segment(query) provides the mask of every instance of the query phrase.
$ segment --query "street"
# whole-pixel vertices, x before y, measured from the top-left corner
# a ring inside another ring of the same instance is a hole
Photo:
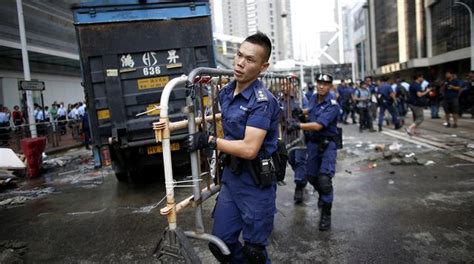
[[[277,187],[277,212],[273,231],[268,249],[273,263],[418,263],[439,262],[472,263],[474,258],[474,120],[464,116],[457,129],[442,127],[443,119],[432,120],[425,111],[425,121],[421,127],[421,135],[410,138],[402,130],[396,131],[386,127],[382,133],[359,133],[357,125],[341,125],[344,130],[344,148],[338,154],[332,229],[326,233],[318,230],[319,213],[317,207],[317,198],[309,184],[305,190],[304,204],[295,205],[293,201],[293,171],[287,166],[286,185]],[[74,149],[45,159],[52,160],[56,157],[66,157],[66,163],[60,166],[49,163],[50,169],[39,179],[21,182],[18,188],[0,192],[0,263],[139,263],[160,263],[153,256],[153,252],[167,224],[165,216],[161,216],[158,210],[166,204],[155,205],[165,196],[163,181],[138,187],[117,182],[110,168],[94,170],[87,149]],[[192,230],[194,223],[193,211],[188,209],[178,215],[178,226],[185,230]],[[192,241],[203,263],[216,263],[203,241]],[[203,214],[207,233],[211,229],[212,221],[210,217],[214,198],[204,203]],[[191,194],[190,188],[177,188],[178,201]],[[406,122],[411,125],[411,116]],[[177,179],[186,175],[176,175]]]

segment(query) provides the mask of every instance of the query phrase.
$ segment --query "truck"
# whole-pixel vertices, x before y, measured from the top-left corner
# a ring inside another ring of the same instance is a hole
[[[75,27],[79,50],[85,96],[90,125],[94,157],[97,166],[111,165],[119,182],[135,182],[143,180],[149,168],[162,167],[162,148],[155,140],[152,123],[158,121],[161,92],[169,80],[187,73],[197,67],[216,67],[213,45],[212,25],[208,1],[146,0],[85,1],[72,7]],[[174,164],[189,164],[189,155],[183,148],[183,142],[187,134],[187,130],[175,131],[171,136]],[[173,91],[169,112],[171,122],[187,119],[181,110],[185,105],[186,87],[179,87]]]

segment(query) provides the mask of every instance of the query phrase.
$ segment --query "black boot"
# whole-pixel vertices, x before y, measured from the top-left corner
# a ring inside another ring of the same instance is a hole
[[[319,230],[322,231],[326,231],[330,229],[331,225],[331,213],[332,203],[323,203],[321,214],[321,217],[319,225]]]
[[[378,131],[381,132],[382,132],[383,128],[382,130],[382,125],[378,125]]]
[[[303,201],[303,194],[305,185],[300,183],[297,183],[296,186],[294,196],[294,200],[296,204],[302,203]]]
[[[318,209],[321,211],[322,208],[324,203],[321,199],[320,197],[318,200],[317,206],[318,204]]]

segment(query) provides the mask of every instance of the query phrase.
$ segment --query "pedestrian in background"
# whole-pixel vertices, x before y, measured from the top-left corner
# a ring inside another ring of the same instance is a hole
[[[20,126],[26,123],[26,120],[22,111],[20,111],[20,109],[18,105],[16,105],[14,106],[14,110],[12,113],[12,120],[14,125],[16,126]]]
[[[0,145],[7,145],[10,137],[9,135],[10,131],[10,117],[11,117],[9,109],[0,104]]]
[[[444,96],[443,107],[444,107],[446,123],[445,121],[444,126],[450,128],[451,126],[450,117],[452,117],[453,121],[452,128],[458,128],[459,99],[459,92],[461,88],[461,82],[457,79],[455,74],[452,70],[448,70],[445,75],[446,80],[443,88]]]
[[[370,132],[375,132],[373,125],[369,107],[370,107],[371,93],[365,81],[360,81],[360,86],[355,91],[353,96],[353,100],[357,105],[359,112],[359,132],[363,133],[363,129],[369,129]]]
[[[441,100],[442,102],[441,87],[441,81],[439,80],[434,81],[431,86],[432,87],[431,91],[428,94],[429,101],[431,114],[431,119],[440,119],[439,112],[439,108]]]
[[[423,112],[425,107],[428,105],[428,101],[427,94],[429,94],[432,88],[423,89],[422,84],[424,81],[424,77],[421,73],[414,76],[414,80],[412,84],[410,84],[409,91],[409,99],[408,103],[413,115],[414,123],[407,128],[405,128],[407,134],[411,136],[416,133],[416,130],[421,124],[424,120],[424,116]]]
[[[373,121],[377,119],[377,110],[378,106],[377,93],[377,87],[373,82],[373,80],[371,76],[368,76],[364,78],[365,82],[365,84],[368,88],[371,95],[369,106],[369,111],[371,118]]]

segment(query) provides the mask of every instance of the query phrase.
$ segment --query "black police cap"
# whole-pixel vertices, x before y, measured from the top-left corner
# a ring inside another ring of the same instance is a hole
[[[321,73],[323,74],[318,74],[316,77],[316,81],[320,82],[324,82],[331,83],[333,82],[333,77],[329,74]]]

